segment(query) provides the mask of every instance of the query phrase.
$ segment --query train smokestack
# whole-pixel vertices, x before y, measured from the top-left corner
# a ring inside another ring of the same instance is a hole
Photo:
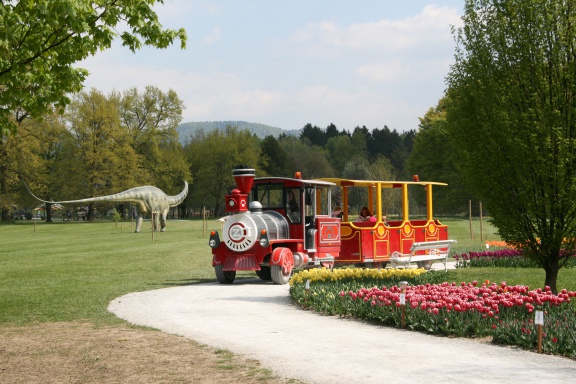
[[[232,190],[229,194],[225,195],[226,205],[225,212],[231,214],[249,211],[248,198],[253,182],[255,175],[255,169],[249,168],[237,168],[233,170],[233,175],[237,188]]]
[[[255,169],[249,168],[238,168],[233,170],[233,176],[237,187],[242,194],[249,194],[255,175]]]

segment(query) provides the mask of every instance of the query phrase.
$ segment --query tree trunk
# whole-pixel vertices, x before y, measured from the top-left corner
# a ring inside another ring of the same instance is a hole
[[[5,222],[6,222],[10,221],[9,212],[10,211],[6,208],[2,208],[1,211],[0,221]]]
[[[10,220],[9,215],[9,209],[6,207],[1,208],[0,221],[4,222],[8,222]],[[6,193],[6,189],[5,184],[2,179],[0,182],[0,196],[4,195],[5,197]],[[5,174],[5,168],[2,168],[2,173],[0,173],[1,174]]]
[[[545,273],[545,286],[549,286],[551,290],[554,294],[558,294],[557,285],[557,280],[559,268],[558,267],[558,260],[556,257],[554,260],[550,260],[546,263],[544,267]]]
[[[51,204],[49,203],[45,203],[46,219],[45,223],[51,223],[52,221],[51,213],[52,214],[51,208]]]
[[[126,215],[126,204],[124,203],[120,203],[118,206],[118,211],[120,215],[122,220],[125,220],[127,216]]]
[[[88,207],[87,217],[87,221],[90,222],[94,222],[94,205],[92,202]]]

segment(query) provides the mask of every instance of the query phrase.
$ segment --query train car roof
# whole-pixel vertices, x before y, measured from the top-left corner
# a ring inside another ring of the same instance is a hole
[[[379,184],[383,188],[398,188],[404,185],[423,185],[421,186],[432,185],[447,186],[448,184],[439,182],[423,181],[388,181],[366,180],[358,180],[338,178],[322,178],[318,180],[330,182],[338,186],[346,186],[369,187],[375,187]]]
[[[312,180],[306,179],[287,178],[281,177],[260,177],[254,179],[254,183],[279,182],[286,183],[286,182],[292,186],[316,185],[317,186],[335,186],[336,184],[329,180],[313,179]]]

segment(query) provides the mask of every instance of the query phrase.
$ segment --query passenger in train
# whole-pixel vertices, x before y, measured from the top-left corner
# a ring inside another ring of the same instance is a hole
[[[335,206],[331,214],[332,217],[337,217],[341,219],[343,218],[343,212],[340,206]]]
[[[288,191],[287,189],[287,214],[289,218],[290,218],[292,222],[300,222],[300,213],[298,203],[293,190],[289,189]]]
[[[368,208],[369,207],[364,206],[361,210],[359,215],[357,219],[358,222],[370,221],[370,220],[372,216]]]

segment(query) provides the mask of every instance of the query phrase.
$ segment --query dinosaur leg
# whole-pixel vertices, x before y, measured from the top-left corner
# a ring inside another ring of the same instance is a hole
[[[147,207],[142,203],[141,202],[136,205],[136,207],[137,223],[135,233],[140,233],[142,227],[144,216],[148,211]]]
[[[158,227],[158,213],[156,212],[152,212],[151,215],[152,230],[155,232],[158,232],[159,228]]]
[[[142,214],[138,214],[137,216],[136,227],[135,233],[140,233],[143,221],[143,216]]]
[[[168,209],[166,209],[161,213],[160,220],[160,227],[162,232],[165,232],[166,231],[165,226],[166,228],[166,223],[168,211]]]

